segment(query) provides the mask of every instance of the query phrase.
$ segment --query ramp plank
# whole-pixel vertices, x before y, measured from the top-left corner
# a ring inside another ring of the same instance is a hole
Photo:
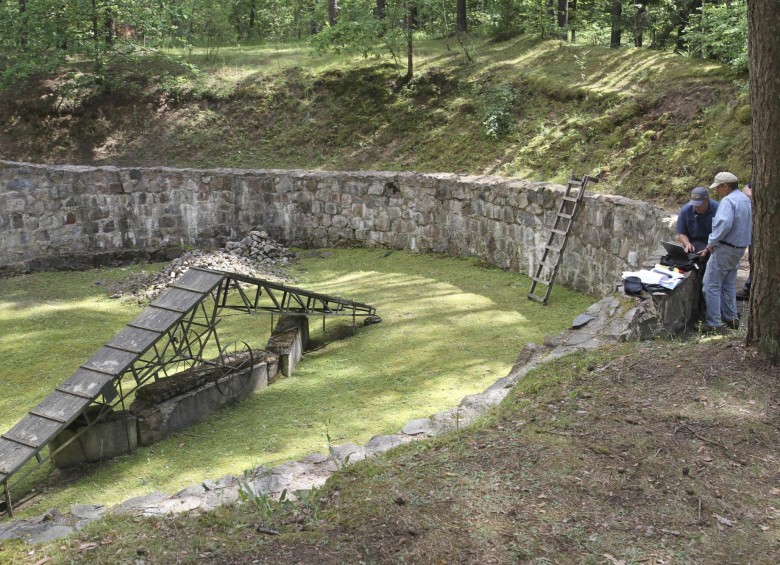
[[[41,403],[29,412],[31,414],[55,420],[66,425],[78,416],[91,402],[89,399],[78,397],[59,391],[55,391],[41,402]]]
[[[82,365],[82,368],[89,369],[112,375],[118,375],[122,372],[136,360],[137,354],[130,352],[122,351],[106,347],[102,347],[95,355]]]
[[[106,345],[123,349],[140,354],[144,352],[160,338],[161,333],[156,331],[139,328],[130,327],[128,326],[121,331],[110,341]]]
[[[31,414],[27,416],[2,436],[2,437],[16,441],[36,449],[43,447],[63,428],[62,424],[49,420]]]
[[[6,475],[10,475],[14,473],[26,463],[36,453],[35,449],[22,445],[5,438],[0,438],[0,472]]]
[[[81,368],[59,386],[55,390],[74,394],[81,397],[92,399],[96,398],[101,392],[104,386],[114,380],[112,376]]]
[[[155,331],[162,333],[166,331],[183,317],[181,313],[161,309],[150,305],[148,308],[143,311],[132,321],[128,325],[134,327]]]
[[[194,269],[190,269],[181,276],[173,285],[174,287],[193,291],[201,293],[206,293],[210,291],[220,283],[227,275],[218,273]]]
[[[173,310],[183,313],[189,310],[204,298],[204,293],[187,290],[179,288],[170,288],[151,303],[151,306]]]

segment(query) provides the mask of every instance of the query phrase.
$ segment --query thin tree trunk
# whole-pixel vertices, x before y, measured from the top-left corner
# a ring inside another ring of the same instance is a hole
[[[386,0],[376,0],[376,17],[381,20],[384,20],[386,12]]]
[[[406,30],[407,34],[407,72],[403,82],[407,83],[412,80],[413,76],[413,27],[416,21],[416,8],[408,3],[407,5],[408,9],[407,14]]]
[[[457,0],[456,3],[457,18],[456,19],[456,28],[458,33],[467,33],[467,4],[466,0]]]
[[[27,32],[26,17],[26,13],[27,9],[26,0],[18,0],[18,11],[20,15],[20,19],[23,27],[20,33],[19,40],[20,45],[23,51],[26,47],[28,42]]]
[[[570,0],[569,4],[570,8],[569,13],[569,23],[571,35],[571,44],[575,43],[576,39],[576,33],[577,11],[577,0]]]
[[[646,7],[648,0],[640,0],[638,3],[639,6],[636,13],[635,20],[635,30],[634,43],[635,47],[643,47],[643,33],[645,24],[645,20],[647,8]]]
[[[337,0],[328,0],[328,17],[329,23],[331,27],[335,26],[337,21],[337,14],[338,10],[337,5]]]
[[[621,0],[612,0],[611,15],[611,33],[610,48],[620,48],[622,37],[622,4]]]
[[[569,17],[569,0],[558,0],[557,23],[559,30],[559,36],[561,40],[566,41],[568,38],[568,33],[567,29]]]
[[[747,343],[756,346],[760,354],[773,364],[780,364],[780,254],[777,248],[780,243],[780,127],[780,98],[777,94],[777,85],[780,80],[780,42],[777,38],[777,31],[780,27],[780,13],[777,9],[776,0],[750,0],[748,4],[750,92],[752,113],[753,176],[753,266],[748,325]]]

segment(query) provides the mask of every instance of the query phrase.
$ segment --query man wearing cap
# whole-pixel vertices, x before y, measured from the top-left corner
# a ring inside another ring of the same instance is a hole
[[[752,239],[752,208],[750,199],[738,189],[738,178],[730,172],[721,172],[716,175],[710,188],[715,190],[721,200],[712,223],[712,230],[706,247],[702,252],[703,256],[711,255],[703,280],[703,291],[706,307],[705,331],[717,332],[724,328],[739,329],[739,320],[736,305],[736,280],[739,263]]]
[[[710,199],[707,187],[698,186],[692,190],[690,201],[683,206],[677,220],[676,230],[677,238],[688,253],[703,251],[707,245],[709,237],[712,231],[712,223],[718,207],[718,201]]]

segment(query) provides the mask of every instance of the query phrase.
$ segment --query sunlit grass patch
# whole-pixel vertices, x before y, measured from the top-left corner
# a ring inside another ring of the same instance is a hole
[[[151,491],[175,492],[182,487],[260,465],[270,466],[314,452],[327,452],[328,440],[361,444],[377,434],[395,433],[408,422],[457,405],[464,396],[482,391],[508,372],[523,344],[560,331],[593,300],[555,286],[549,307],[527,300],[528,279],[524,276],[479,264],[476,260],[388,251],[383,249],[325,250],[301,260],[292,268],[296,286],[372,304],[384,322],[360,328],[354,336],[329,341],[318,318],[310,320],[311,336],[322,346],[306,355],[292,378],[281,380],[232,408],[211,414],[200,423],[157,444],[118,458],[65,475],[46,466],[26,485],[40,492],[24,513],[35,513],[49,507],[67,507],[70,503],[113,503]],[[104,286],[139,268],[78,273],[52,273],[0,280],[0,311],[5,313],[0,324],[0,348],[4,359],[10,359],[0,380],[1,426],[6,431],[137,314],[141,307],[108,297]],[[221,342],[245,341],[253,347],[263,347],[270,333],[270,319],[266,316],[226,316],[220,326]],[[352,319],[327,320],[326,333]],[[63,477],[74,482],[64,487]]]

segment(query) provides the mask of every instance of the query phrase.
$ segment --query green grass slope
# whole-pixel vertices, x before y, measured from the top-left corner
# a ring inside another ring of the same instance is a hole
[[[181,60],[149,57],[134,61],[118,61],[113,68],[113,87],[101,94],[85,88],[62,96],[52,93],[56,78],[21,86],[0,98],[0,158],[38,162],[151,166],[395,170],[503,175],[564,182],[570,172],[600,174],[599,191],[626,195],[671,205],[679,202],[692,187],[709,182],[716,171],[727,169],[747,180],[750,170],[750,113],[745,77],[735,79],[723,65],[645,49],[614,50],[584,45],[565,45],[556,41],[536,42],[521,38],[502,43],[476,42],[473,63],[445,41],[417,41],[415,79],[406,87],[397,87],[398,70],[390,61],[315,54],[301,46],[220,49],[218,60],[207,61],[196,52]]]

